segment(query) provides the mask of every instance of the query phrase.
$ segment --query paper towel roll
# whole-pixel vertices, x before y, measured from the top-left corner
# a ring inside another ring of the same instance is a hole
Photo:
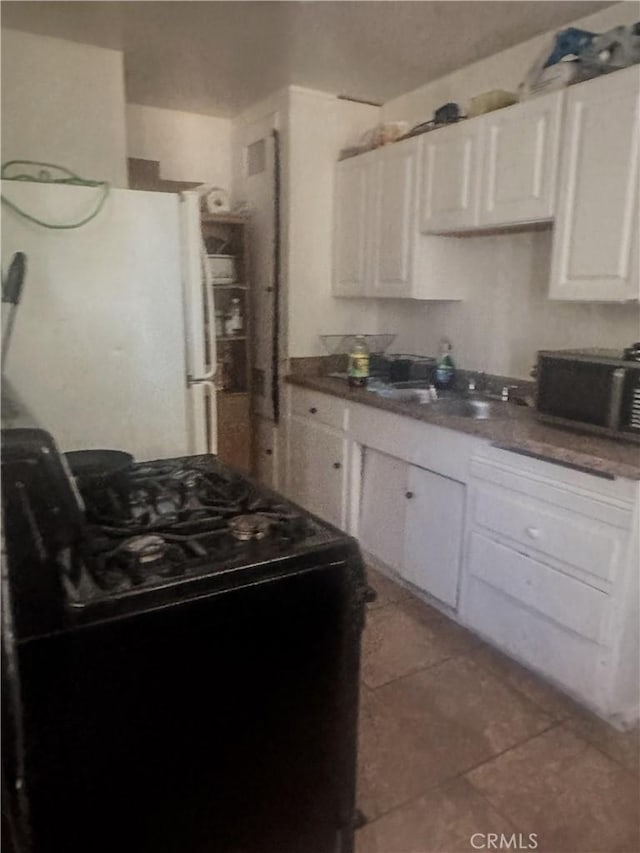
[[[209,213],[217,213],[228,212],[230,209],[229,197],[227,192],[221,188],[214,187],[209,191],[205,197],[205,206]]]

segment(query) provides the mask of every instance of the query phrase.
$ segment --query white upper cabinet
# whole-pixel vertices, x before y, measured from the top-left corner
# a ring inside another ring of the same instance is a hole
[[[339,162],[336,168],[334,231],[334,272],[333,293],[338,296],[361,296],[366,294],[368,287],[369,266],[370,210],[372,202],[372,186],[375,151]]]
[[[407,298],[426,300],[454,300],[463,298],[468,281],[473,279],[474,261],[468,248],[450,243],[452,238],[423,235],[419,233],[418,209],[418,190],[420,183],[422,137],[414,137],[338,163],[337,168],[333,296]]]
[[[550,297],[556,299],[595,301],[616,301],[639,300],[638,251],[638,194],[640,69],[635,66],[572,87],[567,91],[557,210],[553,243]]]
[[[538,222],[553,219],[560,134],[564,92],[560,91],[482,116],[483,159],[478,223],[480,227]]]
[[[388,297],[406,297],[412,295],[412,276],[417,164],[417,140],[412,139],[386,146],[380,151],[375,165],[376,173],[375,184],[373,242],[373,295]]]
[[[420,230],[424,233],[443,233],[469,230],[477,225],[478,207],[478,189],[481,148],[481,124],[472,120],[427,133],[423,136],[421,200],[420,211]]]

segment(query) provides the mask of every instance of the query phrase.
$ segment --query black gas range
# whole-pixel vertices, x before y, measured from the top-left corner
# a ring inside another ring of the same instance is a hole
[[[349,853],[353,843],[359,655],[366,589],[363,567],[356,541],[207,455],[137,463],[110,476],[74,478],[50,435],[18,417],[3,427],[4,609],[3,631],[4,729],[3,792],[14,847],[32,853],[135,851],[141,853]]]
[[[344,549],[347,537],[277,495],[224,466],[212,454],[140,463],[109,477],[80,479],[78,483],[86,520],[84,535],[77,545],[60,553],[61,569],[68,615],[80,621],[138,611],[186,598],[233,588],[234,584],[265,579],[315,561],[320,553],[331,559],[332,548]]]

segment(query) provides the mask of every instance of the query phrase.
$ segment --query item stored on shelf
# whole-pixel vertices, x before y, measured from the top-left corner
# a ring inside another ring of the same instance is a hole
[[[211,254],[207,256],[210,273],[214,283],[231,283],[235,281],[236,273],[236,258],[234,255],[222,254]]]
[[[225,329],[226,335],[232,335],[239,334],[243,329],[243,324],[242,307],[240,299],[238,297],[234,297],[231,301],[229,312],[226,319]]]

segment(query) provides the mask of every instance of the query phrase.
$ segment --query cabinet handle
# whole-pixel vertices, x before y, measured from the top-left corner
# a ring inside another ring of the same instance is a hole
[[[524,529],[526,530],[525,531],[528,536],[533,539],[538,539],[540,535],[540,531],[538,528],[534,527],[528,527]]]
[[[273,453],[272,449],[267,449],[266,448],[265,453],[267,456],[271,456]]]
[[[316,414],[317,412],[317,408],[315,407],[311,407],[309,410],[310,413],[312,414]]]
[[[337,470],[341,468],[342,467],[340,462],[334,462],[333,464],[333,468]]]
[[[404,494],[407,499],[411,499],[414,497],[414,493],[412,491],[408,491]]]

